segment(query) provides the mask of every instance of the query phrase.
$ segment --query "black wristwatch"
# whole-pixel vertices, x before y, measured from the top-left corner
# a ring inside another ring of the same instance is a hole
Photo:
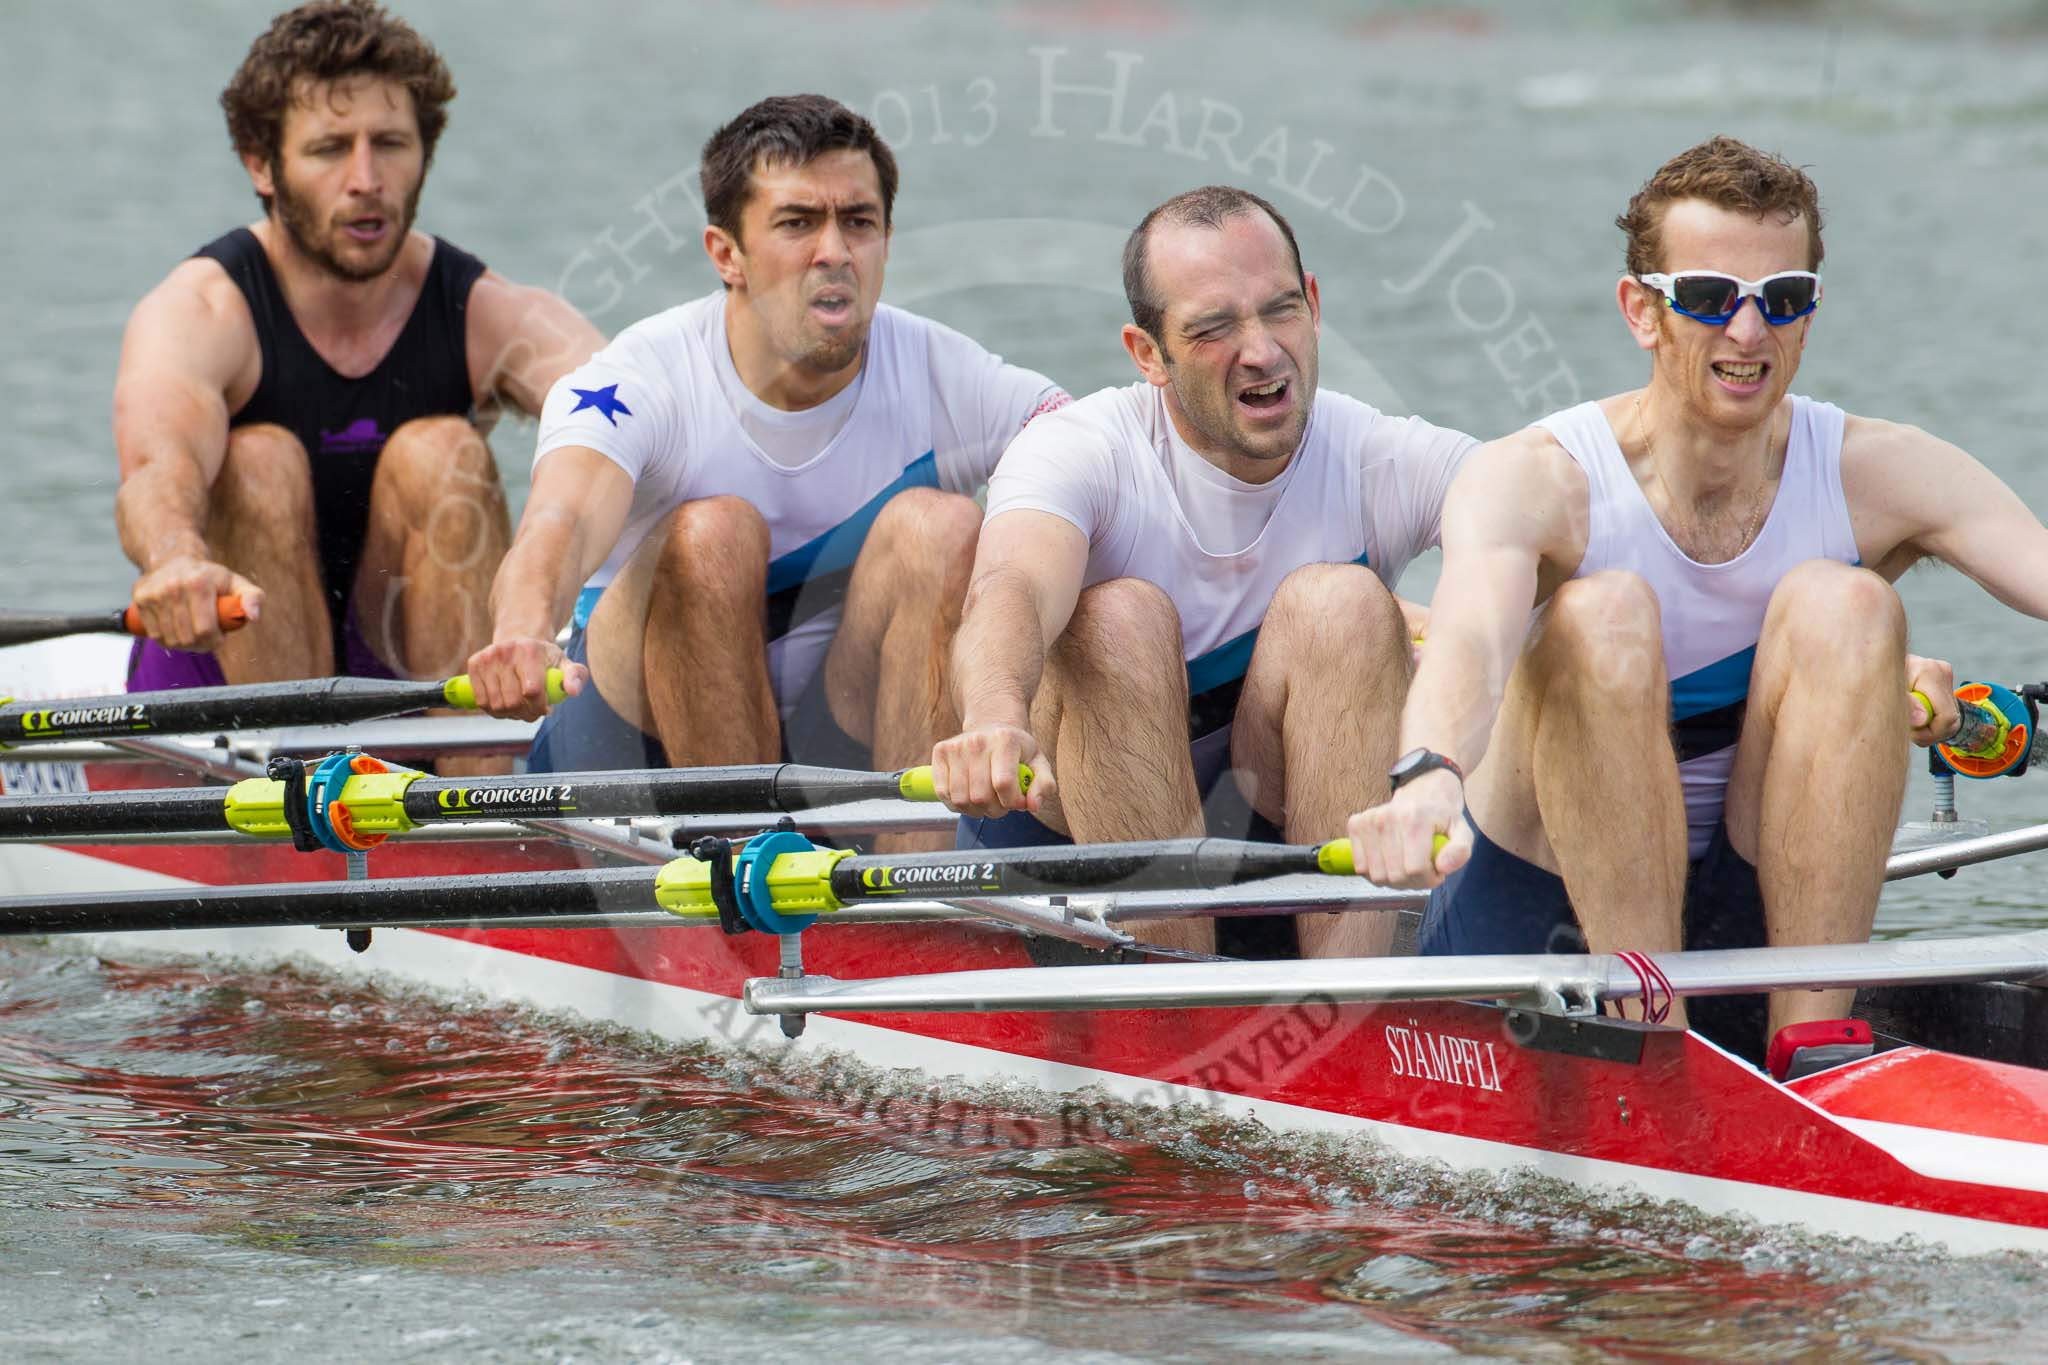
[[[1397,791],[1405,784],[1429,772],[1439,770],[1450,771],[1463,785],[1464,775],[1459,765],[1450,758],[1426,748],[1417,748],[1401,756],[1389,769],[1390,792]]]

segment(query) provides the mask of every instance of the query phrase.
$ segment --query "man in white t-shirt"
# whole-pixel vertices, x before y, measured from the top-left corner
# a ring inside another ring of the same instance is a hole
[[[1339,836],[1352,808],[1381,799],[1421,614],[1389,591],[1410,558],[1436,543],[1439,508],[1472,438],[1317,388],[1318,291],[1285,220],[1268,202],[1242,190],[1210,186],[1180,195],[1146,215],[1126,246],[1123,276],[1134,319],[1122,335],[1143,382],[1098,392],[1034,423],[1011,444],[994,475],[953,668],[963,731],[933,749],[937,783],[973,845],[1164,838],[1203,833],[1271,834],[1306,843]],[[1298,947],[1312,956],[1384,953],[1392,918],[1355,913],[1302,917]],[[1150,942],[1201,951],[1215,943],[1206,920],[1145,926]],[[1019,790],[1020,761],[1037,774],[1029,793]],[[1237,951],[1286,951],[1286,943],[1235,947]]]
[[[895,160],[866,119],[820,95],[765,99],[716,132],[704,147],[705,246],[725,289],[644,320],[555,386],[543,410],[533,482],[519,533],[493,586],[494,641],[469,661],[481,703],[496,715],[540,716],[546,668],[563,666],[572,696],[545,721],[529,762],[541,770],[773,762],[779,757],[863,767],[912,765],[955,726],[944,668],[980,516],[972,500],[1007,441],[1034,415],[1068,400],[1045,376],[1008,365],[956,331],[879,303],[897,179]],[[564,621],[574,626],[566,656],[553,639]]]

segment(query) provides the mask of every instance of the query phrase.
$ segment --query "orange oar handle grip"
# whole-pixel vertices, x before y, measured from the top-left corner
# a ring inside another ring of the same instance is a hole
[[[248,618],[241,598],[236,595],[222,595],[217,598],[217,610],[219,626],[224,632],[238,630],[247,624]],[[131,635],[141,636],[146,633],[138,610],[133,604],[125,609],[122,618],[123,628]]]

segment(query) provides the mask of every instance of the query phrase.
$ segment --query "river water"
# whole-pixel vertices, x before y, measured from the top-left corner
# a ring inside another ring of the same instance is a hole
[[[1133,1113],[1123,1134],[1059,1148],[1023,1141],[1042,1097],[953,1095],[961,1123],[907,1128],[873,1100],[840,1104],[730,1058],[297,977],[102,963],[57,947],[0,951],[0,1189],[5,1358],[727,1359],[778,1348],[909,1359],[1700,1355],[1903,1360],[2027,1356],[2047,1327],[2040,1262],[1831,1245],[1513,1182],[1463,1182],[1356,1150]],[[763,93],[824,89],[875,116],[904,165],[887,298],[943,319],[1081,392],[1125,380],[1116,251],[1129,224],[1168,193],[1218,179],[1260,188],[1292,217],[1325,302],[1324,383],[1487,436],[1643,377],[1610,302],[1620,251],[1611,218],[1660,159],[1716,131],[1780,150],[1814,170],[1828,208],[1828,293],[1798,385],[1855,411],[1916,423],[1959,443],[2048,509],[2038,297],[2048,288],[2048,19],[2034,3],[1661,7],[1620,3],[1262,7],[1099,0],[553,6],[456,0],[410,11],[447,54],[461,87],[421,220],[514,278],[559,288],[607,331],[711,287],[692,184],[695,150],[715,123]],[[0,545],[14,605],[117,602],[133,575],[113,544],[107,402],[126,310],[182,255],[254,210],[213,100],[268,9],[236,0],[160,11],[90,0],[0,8],[0,74],[11,94],[0,385],[13,405]],[[2013,616],[1956,573],[1931,568],[1902,583],[1918,650],[1956,659],[1959,674],[2019,682],[2044,674],[2043,625]],[[1884,934],[2044,924],[2034,865],[2017,860],[1887,893]],[[2048,788],[2020,781],[1965,791],[1965,811],[2000,826],[2048,820]],[[532,428],[505,422],[493,442],[518,497]]]

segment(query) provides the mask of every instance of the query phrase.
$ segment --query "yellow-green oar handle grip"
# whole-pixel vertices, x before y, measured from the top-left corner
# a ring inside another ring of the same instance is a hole
[[[1946,755],[1986,759],[1994,758],[2003,750],[2013,722],[1995,707],[1985,703],[1965,700],[1958,696],[1959,717],[1957,729],[1948,740],[1936,746]],[[1926,695],[1918,690],[1909,690],[1909,695],[1923,706],[1931,722],[1935,709]]]
[[[1997,725],[1999,718],[1993,716],[1986,706],[1957,698],[1960,715],[1959,730],[1968,728],[1973,724]],[[1920,702],[1930,722],[1936,712],[1931,701],[1923,692],[1916,689],[1909,689],[1909,697]]]
[[[459,675],[447,680],[443,686],[443,693],[450,706],[472,711],[477,708],[477,702],[469,675]],[[559,704],[566,700],[562,670],[550,667],[546,675],[546,697],[550,705]]]
[[[1317,867],[1322,873],[1330,875],[1356,875],[1351,842],[1347,837],[1328,841],[1317,849]],[[1432,860],[1441,853],[1449,841],[1449,836],[1440,832],[1432,837]]]
[[[898,775],[898,789],[904,800],[930,802],[937,800],[932,768],[928,764],[907,769]],[[1018,771],[1020,789],[1027,794],[1036,778],[1033,770],[1027,765],[1019,764]]]

